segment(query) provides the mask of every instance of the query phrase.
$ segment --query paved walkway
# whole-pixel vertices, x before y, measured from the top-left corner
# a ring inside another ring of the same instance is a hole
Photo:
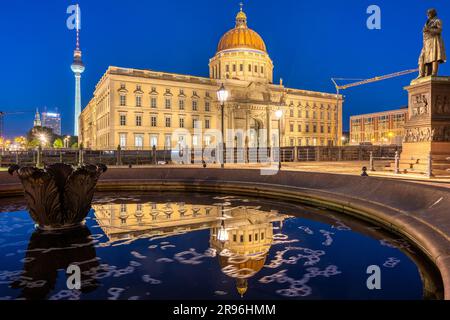
[[[361,176],[363,166],[369,167],[368,161],[341,161],[339,162],[308,162],[282,163],[282,171],[296,171],[318,173],[328,173]],[[407,173],[409,174],[395,174],[391,171],[383,170],[383,163],[378,162],[375,167],[376,171],[372,172],[368,171],[369,176],[373,176],[382,178],[406,180],[406,181],[438,186],[443,187],[450,188],[450,177],[427,178],[425,175]],[[259,169],[262,167],[268,167],[267,165],[255,164],[226,164],[224,168],[241,169]],[[170,168],[196,168],[203,167],[199,164],[193,165],[164,165],[159,167]],[[209,164],[207,168],[220,168],[220,165],[214,164]],[[139,166],[139,168],[150,168],[156,166]]]

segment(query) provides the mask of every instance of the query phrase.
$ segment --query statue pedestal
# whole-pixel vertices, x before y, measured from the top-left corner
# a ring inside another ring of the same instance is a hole
[[[409,97],[408,117],[405,124],[405,134],[400,162],[400,170],[408,172],[427,173],[429,165],[429,157],[432,156],[432,168],[433,174],[440,174],[450,175],[450,77],[436,77],[431,76],[412,81],[410,86],[404,88],[408,91]]]

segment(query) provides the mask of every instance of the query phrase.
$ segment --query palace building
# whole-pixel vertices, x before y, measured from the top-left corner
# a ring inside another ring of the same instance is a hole
[[[207,146],[215,142],[214,136],[208,135],[208,129],[222,130],[222,108],[217,99],[217,90],[223,85],[229,93],[229,97],[224,106],[224,131],[235,130],[245,132],[245,144],[249,147],[257,147],[262,142],[271,146],[278,145],[277,135],[279,123],[274,113],[280,109],[284,110],[281,125],[281,146],[329,146],[341,144],[342,128],[342,96],[333,94],[288,88],[284,86],[281,79],[279,84],[273,84],[273,63],[270,57],[265,43],[259,34],[248,27],[246,14],[241,9],[236,17],[235,27],[223,35],[219,42],[216,54],[209,62],[209,78],[161,72],[116,67],[110,66],[97,85],[93,97],[81,114],[79,120],[80,134],[79,140],[87,149],[106,150],[116,149],[120,145],[122,149],[150,149],[154,146],[159,149],[174,149],[182,143],[193,147]],[[236,136],[227,134],[226,139],[227,146],[238,144]],[[186,137],[180,136],[174,137],[173,132],[178,129],[185,129]],[[203,130],[201,135],[194,133],[199,129]]]
[[[408,107],[376,113],[357,115],[350,117],[350,144],[353,145],[367,144],[378,145],[397,145],[401,146],[405,135],[405,128],[404,128],[408,113]]]

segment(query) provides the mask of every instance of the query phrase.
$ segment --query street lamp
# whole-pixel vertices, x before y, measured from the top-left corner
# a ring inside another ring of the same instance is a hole
[[[225,158],[225,147],[224,120],[224,107],[227,100],[229,96],[229,92],[225,89],[223,82],[220,88],[217,92],[217,98],[221,105],[221,117],[222,137],[222,150],[223,160],[221,164],[221,168],[224,168]]]
[[[68,137],[67,135],[64,139],[64,146],[67,150],[69,147],[69,142],[71,138],[70,134]]]
[[[228,231],[226,230],[225,225],[224,209],[222,206],[222,210],[221,225],[218,231],[217,238],[220,242],[224,243],[228,241],[229,239]]]
[[[41,144],[41,146],[46,144],[48,140],[46,135],[43,133],[41,133],[38,138],[39,138],[39,140]]]
[[[283,116],[283,111],[280,109],[275,112],[275,115],[278,121],[278,129],[279,147],[279,170],[281,170],[281,134],[281,120]]]

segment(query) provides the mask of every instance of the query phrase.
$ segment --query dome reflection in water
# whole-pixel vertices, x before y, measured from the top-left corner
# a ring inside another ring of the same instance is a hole
[[[441,297],[442,291],[434,270],[404,239],[384,233],[381,229],[326,210],[265,200],[222,195],[198,194],[156,193],[139,196],[124,193],[119,196],[98,195],[93,204],[93,209],[86,222],[86,227],[72,233],[55,234],[36,231],[26,213],[20,211],[22,206],[4,203],[0,210],[0,255],[5,257],[0,264],[0,299],[24,298],[29,299],[237,299],[417,299]],[[65,269],[72,264],[78,265],[82,272],[82,290],[67,290]],[[366,288],[367,266],[380,265],[382,273],[382,290],[371,291]]]

